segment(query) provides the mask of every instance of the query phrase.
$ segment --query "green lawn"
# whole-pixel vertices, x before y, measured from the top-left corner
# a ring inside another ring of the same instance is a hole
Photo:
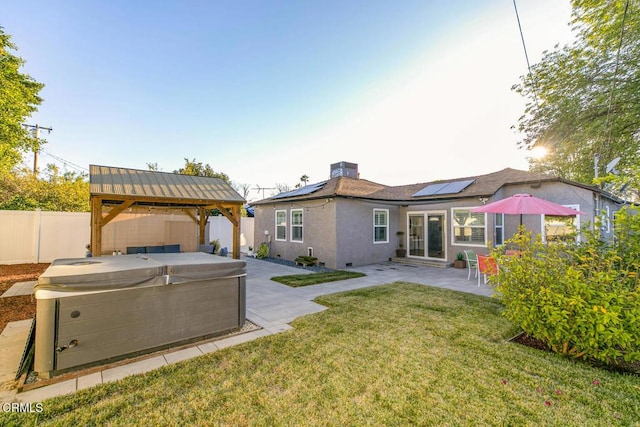
[[[312,285],[329,282],[343,280],[365,276],[366,274],[359,272],[336,270],[338,271],[311,273],[271,277],[271,280],[293,287],[298,287]]]
[[[559,425],[563,426],[636,425],[640,419],[640,377],[613,373],[506,341],[517,330],[500,316],[501,305],[493,299],[406,283],[395,283],[321,298],[317,301],[328,306],[328,310],[296,320],[292,330],[119,381],[44,402],[43,414],[0,414],[8,423],[72,425],[289,425],[385,425]]]

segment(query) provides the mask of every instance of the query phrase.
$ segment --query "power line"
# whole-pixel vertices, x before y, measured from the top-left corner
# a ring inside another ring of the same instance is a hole
[[[622,20],[621,25],[620,37],[617,49],[615,63],[614,73],[611,85],[611,89],[610,93],[608,109],[606,120],[606,128],[607,136],[606,140],[609,144],[611,137],[611,129],[610,116],[613,108],[613,104],[614,94],[616,87],[616,83],[619,67],[620,53],[623,42],[625,31],[625,23],[627,15],[629,5],[629,1],[627,0],[624,11]]]
[[[620,53],[622,46],[625,33],[625,23],[629,5],[629,1],[627,0],[625,4],[625,7],[621,24],[620,36],[616,53],[614,72],[613,77],[611,82],[611,86],[607,112],[605,123],[605,143],[609,145],[611,138],[612,130],[611,115],[613,108],[614,94],[616,87],[620,58]],[[599,159],[600,155],[598,147],[595,147],[594,162],[594,177],[599,178]]]
[[[531,68],[524,37],[521,23],[516,3],[516,0],[513,0],[513,3],[518,25],[519,30],[523,47],[525,57],[530,78],[531,78],[534,97],[537,106],[538,103],[537,86],[533,75],[531,71]]]
[[[46,150],[42,150],[44,154],[62,163],[66,166],[67,166],[80,172],[89,172],[89,169],[86,168],[76,164],[72,162],[59,157]]]

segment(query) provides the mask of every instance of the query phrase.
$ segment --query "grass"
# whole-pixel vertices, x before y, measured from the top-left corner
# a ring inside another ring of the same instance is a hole
[[[313,273],[272,277],[271,280],[293,287],[299,287],[318,284],[328,282],[343,280],[365,276],[364,273],[339,270],[336,271]]]
[[[407,283],[393,284],[326,296],[317,300],[331,309],[295,320],[293,330],[175,364],[150,372],[43,402],[44,412],[40,414],[0,414],[1,425],[248,425],[266,426],[277,425],[537,425],[590,426],[633,425],[640,420],[640,382],[638,377],[605,371],[555,355],[505,341],[517,331],[500,314],[502,308],[499,302],[488,298]]]

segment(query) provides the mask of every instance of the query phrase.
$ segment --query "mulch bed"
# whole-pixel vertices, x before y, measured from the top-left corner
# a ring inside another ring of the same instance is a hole
[[[510,340],[510,341],[540,350],[545,351],[552,351],[547,344],[540,340],[530,336],[525,333],[521,333]]]
[[[0,298],[0,332],[3,331],[8,322],[23,320],[34,318],[36,305],[35,299],[29,295]],[[30,264],[0,265],[0,294],[4,293],[8,289],[17,282],[34,281],[44,272],[49,265],[49,263]]]
[[[627,362],[621,359],[612,364],[607,364],[596,360],[584,359],[584,362],[596,367],[614,372],[629,373],[640,375],[640,361],[631,362]],[[543,351],[552,352],[551,348],[544,342],[528,335],[523,332],[508,340],[516,343]]]

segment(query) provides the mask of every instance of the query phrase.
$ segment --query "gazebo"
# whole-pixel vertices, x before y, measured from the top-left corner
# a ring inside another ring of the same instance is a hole
[[[199,243],[204,244],[206,224],[211,210],[217,210],[233,224],[233,240],[232,257],[240,259],[240,228],[241,208],[246,201],[226,182],[218,178],[184,175],[180,174],[94,165],[90,165],[91,238],[91,253],[99,255],[102,251],[102,228],[128,208],[143,207],[169,209],[186,214],[199,226]]]

